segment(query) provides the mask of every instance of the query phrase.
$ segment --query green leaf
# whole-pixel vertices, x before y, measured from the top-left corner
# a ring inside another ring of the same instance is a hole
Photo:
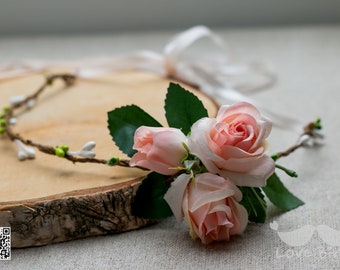
[[[293,209],[304,204],[304,202],[302,201],[290,192],[283,184],[280,180],[276,173],[273,173],[267,181],[267,185],[264,187],[262,189],[270,201],[276,206],[281,209],[285,211],[288,211]]]
[[[265,202],[263,193],[262,193],[260,188],[250,187],[239,187],[243,195],[242,201],[240,202],[246,209],[248,213],[249,217],[248,216],[249,221],[251,221],[259,223],[264,223],[266,219],[267,214],[266,211],[267,207],[266,202]]]
[[[165,109],[166,113],[165,115],[169,126],[172,127],[181,129],[184,134],[188,134],[193,123],[200,119],[204,117],[208,117],[208,113],[203,104],[194,94],[186,90],[179,85],[178,84],[170,83],[167,94],[165,102]]]
[[[151,172],[142,182],[138,189],[132,205],[132,213],[136,216],[152,219],[159,219],[167,217],[172,215],[172,211],[167,203],[164,199],[164,195],[167,191],[171,183],[166,181],[170,177],[168,176],[162,175],[155,172]]]
[[[130,157],[136,152],[133,148],[134,138],[134,134],[137,128],[144,125],[154,127],[161,127],[160,123],[142,109],[135,105],[131,105],[127,106],[121,107],[108,112],[108,126],[111,135],[114,141],[121,151],[126,154]]]

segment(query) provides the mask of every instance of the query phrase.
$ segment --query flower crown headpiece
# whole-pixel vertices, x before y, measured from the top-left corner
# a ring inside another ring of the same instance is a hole
[[[297,177],[297,173],[278,164],[277,159],[287,156],[299,148],[312,145],[322,138],[320,118],[306,125],[296,144],[284,151],[276,153],[271,156],[267,155],[267,141],[272,125],[270,120],[261,115],[258,109],[250,103],[244,102],[221,106],[215,118],[209,118],[207,111],[200,100],[193,94],[177,84],[170,83],[165,101],[165,114],[169,127],[164,127],[155,119],[137,106],[131,105],[118,108],[108,112],[108,127],[113,140],[122,152],[132,159],[124,160],[114,157],[107,159],[97,159],[94,150],[96,144],[92,141],[88,142],[79,151],[71,151],[68,145],[53,146],[45,145],[29,140],[14,132],[12,127],[16,122],[16,111],[26,106],[30,108],[34,106],[40,95],[57,79],[62,79],[68,87],[74,84],[76,77],[70,74],[48,75],[43,85],[33,95],[12,97],[10,106],[5,106],[0,116],[0,134],[5,135],[18,146],[18,158],[22,160],[35,158],[35,149],[47,154],[66,159],[72,162],[97,163],[112,166],[134,167],[151,171],[143,180],[136,193],[132,209],[134,215],[150,219],[160,219],[174,215],[179,222],[184,218],[190,229],[190,235],[194,238],[200,238],[204,244],[219,241],[229,240],[230,236],[243,233],[249,221],[263,223],[266,219],[266,206],[265,196],[276,206],[284,211],[288,211],[302,205],[302,201],[287,190],[275,172],[275,168],[282,170],[292,177]]]

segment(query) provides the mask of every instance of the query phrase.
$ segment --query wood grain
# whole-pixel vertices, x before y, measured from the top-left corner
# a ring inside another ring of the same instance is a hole
[[[12,247],[23,247],[43,245],[91,236],[122,232],[152,224],[156,221],[137,218],[131,214],[131,203],[138,187],[146,172],[134,169],[112,167],[96,164],[73,164],[68,161],[39,153],[35,160],[19,162],[16,156],[17,152],[15,145],[3,135],[0,139],[0,227],[10,226],[12,230]],[[112,156],[126,158],[117,148],[111,140],[107,127],[107,112],[117,107],[129,104],[137,104],[166,126],[163,106],[167,88],[170,80],[155,74],[142,72],[123,72],[91,80],[79,80],[76,85],[68,89],[64,89],[63,85],[56,83],[39,99],[36,107],[18,116],[18,123],[14,130],[27,138],[51,145],[69,144],[72,150],[78,150],[86,141],[95,140],[97,157],[108,159]],[[6,105],[10,96],[33,93],[43,80],[41,74],[0,83],[0,106]],[[193,88],[182,84],[200,97],[211,115],[216,114],[216,106],[212,101]]]

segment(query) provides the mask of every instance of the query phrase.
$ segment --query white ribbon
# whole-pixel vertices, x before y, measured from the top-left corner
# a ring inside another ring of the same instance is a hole
[[[231,60],[232,55],[228,49],[223,39],[205,26],[196,26],[185,31],[177,35],[165,46],[163,55],[152,51],[141,51],[131,54],[102,59],[95,59],[72,61],[53,61],[31,60],[16,62],[8,64],[0,68],[0,79],[7,79],[45,71],[49,69],[58,67],[71,69],[75,75],[81,78],[92,78],[117,71],[128,70],[146,70],[168,76],[195,86],[221,104],[240,101],[247,101],[253,104],[265,113],[277,126],[294,129],[301,129],[301,122],[274,112],[246,96],[265,89],[272,85],[275,81],[276,77],[272,71],[263,63],[257,62],[242,64],[238,64]],[[209,47],[205,46],[204,49],[195,54],[194,45],[198,45],[204,38],[211,43]]]

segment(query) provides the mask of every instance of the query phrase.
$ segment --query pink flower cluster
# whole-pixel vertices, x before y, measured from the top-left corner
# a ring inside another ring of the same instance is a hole
[[[239,203],[243,196],[237,186],[261,187],[266,185],[266,180],[274,173],[275,165],[273,160],[266,154],[267,146],[266,140],[271,130],[271,122],[262,116],[254,106],[243,101],[230,106],[222,106],[218,112],[216,118],[203,118],[194,123],[188,136],[184,135],[179,129],[171,128],[159,128],[142,126],[136,131],[134,139],[134,147],[138,152],[131,158],[130,166],[140,166],[165,175],[173,175],[180,172],[184,166],[183,161],[188,155],[187,148],[191,155],[198,157],[208,173],[186,173],[185,169],[174,181],[164,197],[171,208],[176,218],[180,221],[184,217],[190,228],[190,235],[194,238],[199,237],[203,243],[207,244],[216,241],[228,240],[231,235],[241,234],[247,226],[248,216],[246,209]]]

